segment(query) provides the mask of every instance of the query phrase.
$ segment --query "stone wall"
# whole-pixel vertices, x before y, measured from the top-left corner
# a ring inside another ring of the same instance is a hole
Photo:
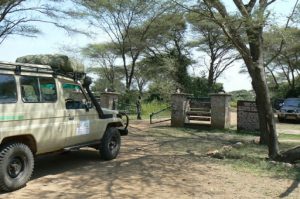
[[[230,127],[230,103],[231,95],[224,93],[220,93],[222,94],[212,94],[210,95],[211,99],[211,124],[212,128],[223,129],[231,128]]]
[[[118,93],[110,92],[104,92],[106,93],[101,93],[100,102],[102,108],[105,108],[114,110],[118,107],[116,107],[118,103],[118,98],[119,94]]]
[[[171,126],[174,127],[184,127],[185,122],[187,121],[186,114],[186,110],[190,109],[189,108],[189,103],[188,96],[190,96],[189,94],[179,93],[175,93],[177,94],[172,94],[171,99],[172,103],[171,122]]]
[[[242,130],[249,131],[259,131],[259,120],[257,108],[256,103],[253,101],[238,101],[237,106],[237,129],[238,131]]]

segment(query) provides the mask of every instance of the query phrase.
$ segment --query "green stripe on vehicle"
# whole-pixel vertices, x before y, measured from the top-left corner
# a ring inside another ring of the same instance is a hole
[[[18,115],[20,116],[0,116],[0,121],[4,121],[17,120],[23,120],[24,118],[24,116],[22,115]]]

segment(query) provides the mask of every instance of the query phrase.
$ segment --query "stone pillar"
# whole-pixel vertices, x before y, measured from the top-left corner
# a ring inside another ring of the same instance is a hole
[[[174,127],[184,127],[184,123],[187,121],[186,114],[186,110],[188,109],[189,103],[188,96],[190,96],[189,94],[179,93],[175,93],[177,94],[172,94],[171,99],[172,106],[171,119],[171,126]]]
[[[212,94],[210,95],[211,99],[211,124],[212,128],[224,129],[229,128],[230,128],[230,103],[231,95],[229,94],[224,93],[220,94]]]
[[[119,94],[118,93],[110,92],[103,92],[105,93],[101,93],[100,101],[102,109],[103,108],[107,108],[112,110],[116,110],[117,109],[118,99]]]

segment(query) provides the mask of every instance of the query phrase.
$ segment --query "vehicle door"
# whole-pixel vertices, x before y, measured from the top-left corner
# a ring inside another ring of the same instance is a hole
[[[83,144],[89,142],[99,140],[99,135],[97,125],[98,121],[100,123],[96,109],[88,104],[90,104],[88,98],[83,91],[81,85],[74,82],[62,82],[63,95],[65,102],[65,109],[68,121],[67,129],[68,133],[67,143],[66,146],[71,146],[79,144]]]

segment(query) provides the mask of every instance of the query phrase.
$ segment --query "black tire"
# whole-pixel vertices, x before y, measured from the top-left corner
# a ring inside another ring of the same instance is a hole
[[[13,191],[24,187],[29,180],[32,174],[34,166],[34,158],[32,152],[27,145],[20,143],[13,143],[5,145],[1,148],[0,155],[0,189],[3,191]]]
[[[111,160],[116,158],[119,152],[121,144],[121,137],[119,132],[117,128],[112,127],[107,129],[101,141],[100,150],[100,154],[102,159],[107,160]]]

